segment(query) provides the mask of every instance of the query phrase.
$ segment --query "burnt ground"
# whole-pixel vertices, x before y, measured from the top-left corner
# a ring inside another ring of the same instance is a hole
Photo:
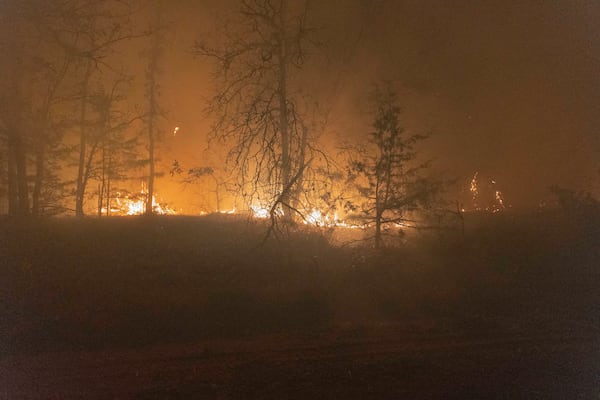
[[[30,221],[3,220],[0,234],[0,399],[64,399],[307,398],[390,398],[599,399],[600,392],[600,234],[597,214],[550,214],[474,216],[467,220],[465,237],[454,231],[420,233],[406,238],[404,245],[376,253],[366,247],[335,247],[328,244],[332,232],[293,230],[258,247],[265,227],[237,218],[139,218],[79,221],[64,219]]]

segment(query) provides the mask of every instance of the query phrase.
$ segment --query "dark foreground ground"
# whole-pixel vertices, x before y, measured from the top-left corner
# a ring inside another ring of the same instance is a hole
[[[118,398],[123,399],[249,398],[341,398],[345,399],[390,398],[599,399],[600,395],[600,222],[596,213],[518,215],[470,216],[464,238],[458,231],[436,231],[408,235],[402,247],[377,252],[361,247],[332,247],[326,240],[333,232],[293,231],[258,248],[265,227],[239,219],[222,217],[89,220],[0,221],[0,399]]]

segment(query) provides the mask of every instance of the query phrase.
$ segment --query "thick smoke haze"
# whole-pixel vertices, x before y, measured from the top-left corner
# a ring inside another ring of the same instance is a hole
[[[435,160],[435,167],[464,186],[475,171],[497,181],[511,203],[516,206],[532,206],[548,196],[547,188],[554,184],[598,192],[598,175],[600,112],[600,39],[596,23],[600,17],[600,5],[592,2],[535,2],[345,1],[312,2],[318,45],[311,65],[306,73],[329,110],[328,121],[323,137],[333,144],[340,138],[362,136],[370,130],[366,94],[374,82],[382,78],[394,81],[399,86],[407,129],[432,134],[423,151]],[[204,100],[211,95],[211,67],[207,61],[193,58],[190,51],[195,40],[201,40],[237,9],[236,2],[173,2],[171,13],[174,29],[164,82],[167,103],[173,119],[183,126],[181,136],[172,148],[173,154],[186,161],[201,160],[211,118],[204,113]]]
[[[223,399],[600,399],[600,0],[0,0],[0,399],[208,398]]]
[[[521,1],[498,2],[444,1],[327,0],[309,2],[309,17],[314,45],[309,51],[308,63],[299,71],[292,71],[297,89],[319,105],[319,140],[334,156],[342,143],[366,136],[370,131],[369,93],[375,83],[385,79],[394,83],[400,95],[403,123],[408,131],[431,135],[421,147],[423,158],[434,160],[433,170],[457,183],[448,193],[448,201],[463,196],[469,181],[476,171],[484,181],[496,181],[507,202],[515,207],[532,207],[551,197],[548,189],[552,184],[600,195],[600,32],[597,27],[600,20],[600,3],[588,1],[553,2]],[[207,111],[207,102],[215,93],[213,61],[193,55],[195,42],[220,43],[224,32],[235,30],[240,3],[233,0],[167,1],[164,16],[167,26],[160,78],[162,107],[167,111],[159,159],[164,176],[159,179],[156,190],[179,210],[191,213],[215,207],[211,180],[183,186],[167,173],[175,158],[187,167],[221,164],[226,150],[207,141],[213,120]],[[117,67],[135,76],[135,85],[127,100],[138,109],[143,108],[147,37],[123,43],[112,56]],[[152,3],[141,2],[133,21],[138,32],[149,28]],[[305,2],[290,2],[292,8]],[[171,134],[176,127],[180,128],[175,136]]]

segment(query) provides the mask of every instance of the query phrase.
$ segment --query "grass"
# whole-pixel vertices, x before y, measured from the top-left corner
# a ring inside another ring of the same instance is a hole
[[[404,245],[376,252],[366,247],[342,247],[330,245],[322,231],[303,227],[290,231],[286,237],[272,238],[260,246],[266,227],[262,223],[231,216],[90,219],[2,220],[0,232],[0,354],[36,353],[40,351],[143,346],[158,343],[184,342],[213,337],[237,337],[274,333],[304,334],[336,329],[361,329],[390,323],[420,332],[471,335],[516,330],[545,332],[565,328],[585,332],[600,328],[600,219],[594,212],[583,215],[554,212],[541,214],[468,215],[465,238],[457,232],[430,231],[411,234]]]

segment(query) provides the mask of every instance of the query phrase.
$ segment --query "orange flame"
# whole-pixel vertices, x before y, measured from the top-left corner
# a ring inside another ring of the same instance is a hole
[[[140,192],[133,195],[127,195],[123,196],[118,192],[115,200],[118,206],[115,208],[111,207],[111,214],[116,215],[141,215],[146,213],[146,200],[148,192],[144,184],[142,184],[142,188]],[[166,205],[156,201],[156,196],[152,195],[152,206],[154,214],[163,215],[173,215],[178,213]],[[106,208],[103,208],[102,212],[106,213]]]

